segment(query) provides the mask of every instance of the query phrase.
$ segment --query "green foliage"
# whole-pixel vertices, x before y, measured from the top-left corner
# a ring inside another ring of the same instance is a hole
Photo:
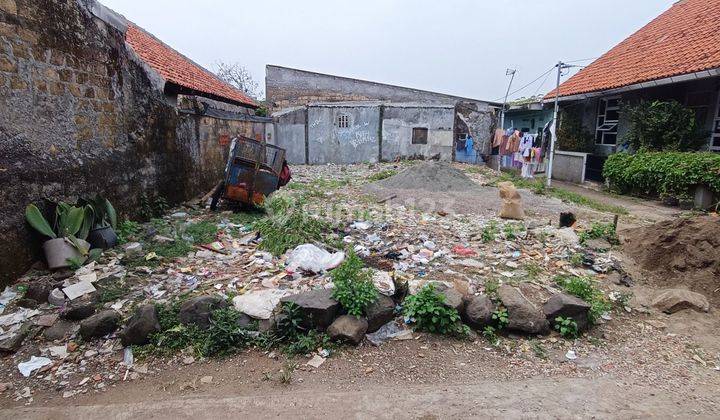
[[[482,334],[490,343],[490,344],[494,346],[498,346],[500,343],[500,339],[495,328],[489,325],[484,327]]]
[[[499,308],[494,311],[492,315],[492,319],[496,324],[498,330],[502,330],[507,327],[509,321],[509,317],[507,309],[503,308]]]
[[[538,278],[543,271],[543,268],[538,264],[534,262],[530,262],[525,265],[525,269],[527,273],[529,279],[534,280],[538,279]]]
[[[267,107],[263,106],[259,106],[255,111],[255,115],[258,116],[262,117],[266,117],[269,115],[269,111]]]
[[[391,177],[397,174],[397,171],[392,169],[387,169],[389,170],[384,170],[377,172],[373,174],[368,177],[368,180],[372,182],[383,180]]]
[[[253,226],[260,234],[262,239],[259,247],[270,252],[275,255],[281,255],[289,249],[302,244],[320,241],[331,228],[326,221],[313,217],[302,210],[302,202],[286,195],[274,194],[264,205],[268,216],[255,222]]]
[[[180,257],[185,257],[189,253],[194,250],[192,244],[179,238],[178,237],[175,241],[167,243],[158,244],[152,249],[158,256],[163,257],[168,259],[172,259]]]
[[[331,345],[331,339],[326,333],[322,333],[315,330],[311,330],[304,334],[298,334],[294,340],[290,341],[284,349],[285,353],[289,355],[303,355],[312,353],[321,348],[329,348]]]
[[[716,193],[720,193],[720,154],[708,152],[694,153],[666,152],[630,153],[617,153],[609,156],[604,165],[603,174],[613,190],[619,193],[647,196],[661,196],[668,195],[680,198],[692,196],[696,185],[705,185]]]
[[[531,343],[531,348],[533,351],[536,357],[537,357],[544,360],[548,358],[548,353],[544,346],[539,342],[535,340],[534,339]]]
[[[84,198],[79,201],[79,205],[88,208],[91,219],[88,227],[95,229],[109,226],[116,230],[117,226],[117,213],[110,201],[98,194],[91,198]]]
[[[58,237],[71,237],[77,235],[83,227],[86,219],[85,216],[87,211],[90,211],[85,207],[78,207],[72,206],[63,202],[59,202],[56,207],[55,227]],[[82,236],[80,239],[84,239]]]
[[[53,239],[57,238],[56,234],[47,221],[43,216],[39,209],[33,204],[29,204],[26,208],[25,216],[28,223],[40,233]]]
[[[332,297],[339,302],[349,315],[359,317],[363,316],[365,309],[378,299],[378,292],[373,283],[371,278],[372,274],[369,270],[365,270],[362,260],[356,255],[354,251],[350,250],[344,262],[330,273],[334,286]]]
[[[593,222],[590,229],[580,233],[579,237],[581,243],[585,243],[587,240],[594,239],[606,239],[610,243],[614,245],[618,245],[619,241],[614,224],[612,223]]]
[[[515,240],[518,236],[519,233],[523,232],[524,228],[523,224],[506,223],[503,227],[503,232],[507,240]]]
[[[302,327],[303,316],[299,306],[291,302],[283,302],[280,314],[277,318],[276,327],[272,332],[261,337],[262,341],[261,346],[267,349],[279,345],[283,345],[283,351],[290,356],[307,354],[315,351],[319,348],[331,348],[332,344],[328,335],[314,330],[307,330]]]
[[[117,234],[119,244],[123,244],[129,242],[130,239],[135,237],[142,232],[142,226],[138,223],[133,221],[127,220],[123,220],[118,226],[116,234]]]
[[[690,151],[697,150],[707,140],[707,136],[697,126],[695,112],[676,101],[642,101],[635,105],[623,106],[622,115],[629,123],[629,129],[624,138],[634,150],[645,151]]]
[[[593,152],[594,148],[594,137],[593,133],[586,129],[582,123],[582,107],[570,107],[560,112],[560,118],[561,124],[559,124],[557,135],[557,146],[558,150],[578,152]]]
[[[554,321],[555,324],[554,327],[563,337],[571,339],[577,338],[579,334],[577,324],[575,320],[569,317],[557,317]]]
[[[581,299],[591,305],[589,313],[589,319],[592,324],[596,323],[604,313],[608,312],[612,309],[612,305],[605,296],[603,292],[596,287],[591,279],[587,277],[569,276],[558,276],[554,279],[558,285],[568,293]]]
[[[416,330],[445,335],[466,336],[469,332],[469,328],[460,322],[460,316],[457,310],[449,307],[444,304],[445,298],[441,293],[436,292],[434,284],[430,283],[424,287],[415,295],[408,296],[405,300],[403,310],[404,316],[414,321]]]
[[[192,238],[194,244],[205,244],[213,242],[217,239],[218,228],[216,224],[210,221],[204,221],[196,223],[190,224],[185,228],[184,233]]]
[[[574,253],[570,256],[569,260],[572,265],[576,267],[580,267],[584,264],[585,256],[581,253]]]
[[[144,191],[139,198],[139,214],[142,220],[148,220],[154,217],[161,216],[167,212],[169,208],[169,205],[164,197],[160,196],[148,196]]]
[[[498,295],[497,293],[500,285],[497,279],[491,279],[493,278],[485,280],[485,288],[484,293],[493,299],[497,299]]]
[[[490,220],[484,227],[481,233],[481,237],[482,241],[486,243],[494,241],[496,237],[499,232],[498,223],[494,220]]]

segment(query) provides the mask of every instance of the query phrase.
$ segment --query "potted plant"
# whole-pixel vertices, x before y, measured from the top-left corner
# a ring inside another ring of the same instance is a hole
[[[117,225],[117,213],[109,200],[98,195],[93,198],[81,200],[81,204],[88,208],[92,216],[90,224],[91,228],[88,234],[88,241],[93,248],[108,249],[113,247],[118,243],[118,238],[115,229]]]
[[[90,230],[90,217],[88,208],[71,206],[62,202],[56,206],[55,213],[54,230],[35,205],[31,204],[27,206],[25,215],[29,224],[38,231],[51,239],[43,243],[43,248],[49,269],[67,268],[79,261],[85,262],[90,255],[90,244],[84,240]]]

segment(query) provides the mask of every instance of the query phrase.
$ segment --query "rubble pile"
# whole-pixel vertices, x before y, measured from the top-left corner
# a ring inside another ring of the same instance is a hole
[[[33,387],[53,388],[65,397],[104,389],[115,382],[133,380],[163,368],[163,359],[138,360],[133,353],[161,328],[156,305],[182,300],[179,313],[180,323],[207,327],[213,310],[230,307],[242,313],[245,326],[258,321],[261,329],[272,328],[281,302],[292,302],[300,308],[307,327],[326,331],[332,339],[358,345],[366,339],[374,345],[413,337],[412,322],[400,313],[403,298],[433,283],[442,294],[445,304],[458,310],[464,321],[477,330],[489,325],[500,306],[506,309],[508,330],[530,334],[549,334],[558,315],[575,319],[581,331],[587,329],[588,306],[562,292],[555,280],[556,275],[602,277],[619,266],[609,253],[584,245],[572,227],[559,229],[544,220],[505,221],[493,216],[423,211],[390,201],[380,202],[362,191],[376,167],[361,165],[342,167],[329,166],[297,168],[294,184],[284,193],[303,198],[303,208],[297,210],[330,220],[335,227],[330,243],[303,244],[277,256],[260,249],[262,239],[251,229],[251,221],[264,215],[227,212],[213,213],[203,208],[183,207],[141,226],[122,246],[109,250],[98,260],[76,270],[46,271],[40,263],[0,295],[0,350],[10,355],[2,360],[2,372],[13,377],[15,399],[31,399]],[[332,297],[333,284],[329,273],[346,258],[342,248],[350,249],[364,260],[379,296],[360,319],[348,316]],[[432,183],[436,172],[467,182],[463,173],[449,166],[425,163],[417,165],[419,172],[429,172],[422,184]],[[176,363],[192,363],[190,352],[170,357]],[[329,356],[325,348],[308,354],[315,360]],[[196,236],[192,227],[209,226],[209,234]],[[476,202],[490,201],[490,196],[474,196]],[[414,179],[403,175],[390,184]],[[487,187],[496,198],[497,189]]]

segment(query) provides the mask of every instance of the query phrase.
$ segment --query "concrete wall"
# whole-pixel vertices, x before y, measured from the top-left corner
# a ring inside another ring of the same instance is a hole
[[[179,111],[164,95],[156,76],[146,72],[146,66],[126,47],[122,28],[107,23],[91,13],[98,6],[89,0],[0,0],[0,186],[0,283],[11,281],[40,256],[40,245],[43,239],[24,222],[24,209],[28,203],[37,203],[47,214],[52,208],[51,202],[63,201],[74,202],[81,196],[100,192],[113,201],[122,216],[136,216],[141,195],[161,196],[170,203],[177,203],[204,192],[215,182],[224,165],[223,150],[215,138],[220,132],[236,130],[232,123],[216,122]]]
[[[552,178],[558,180],[581,184],[585,181],[585,176],[587,153],[556,151],[553,160],[553,171]]]
[[[303,107],[301,108],[291,109],[286,112],[278,113],[273,115],[274,124],[274,139],[269,142],[283,148],[286,150],[286,158],[289,164],[307,164],[306,151],[306,132],[307,108]]]
[[[380,104],[372,105],[363,104],[354,106],[308,106],[308,148],[310,164],[320,164],[331,163],[346,164],[366,162],[377,162],[379,155],[379,138]],[[350,125],[347,129],[338,127],[337,120],[339,115],[347,115],[350,119]]]
[[[387,105],[382,108],[382,160],[391,161],[397,158],[415,158],[419,157],[430,158],[437,157],[442,160],[451,161],[453,154],[453,129],[455,110],[453,106],[437,107]],[[412,132],[415,127],[428,128],[428,140],[426,145],[412,144]]]

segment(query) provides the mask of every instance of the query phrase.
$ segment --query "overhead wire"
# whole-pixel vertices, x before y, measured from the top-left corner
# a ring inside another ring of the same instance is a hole
[[[552,71],[556,66],[554,65],[549,69],[534,80],[531,82],[516,90],[512,92],[507,95],[509,97],[516,94],[521,91],[537,82],[538,81],[543,77],[544,77],[552,72]],[[505,95],[493,101],[494,102],[500,101],[500,100],[504,99]]]

